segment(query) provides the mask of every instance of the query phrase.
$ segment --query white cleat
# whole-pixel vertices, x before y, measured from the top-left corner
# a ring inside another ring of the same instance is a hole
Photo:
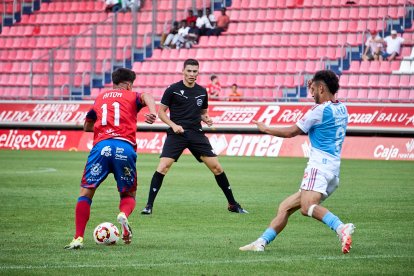
[[[239,248],[239,250],[244,251],[249,251],[262,252],[265,250],[266,242],[266,241],[260,238],[255,241],[249,244]]]
[[[351,248],[352,242],[352,234],[354,233],[355,227],[352,223],[347,223],[349,224],[345,224],[341,230],[341,235],[340,240],[341,238],[342,252],[345,254],[349,253]]]
[[[128,220],[125,214],[126,213],[120,212],[118,216],[117,217],[117,221],[121,224],[122,232],[122,238],[125,244],[130,244],[132,240],[132,230],[130,226],[129,225]]]

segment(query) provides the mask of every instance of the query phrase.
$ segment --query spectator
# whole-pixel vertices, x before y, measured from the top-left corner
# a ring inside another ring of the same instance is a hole
[[[400,55],[401,45],[405,42],[404,38],[400,37],[397,37],[397,31],[392,29],[391,34],[391,35],[384,38],[383,41],[385,42],[386,46],[386,50],[384,54],[383,53],[383,58],[389,61],[395,60],[396,57]]]
[[[363,56],[362,54],[362,59],[365,61],[370,61],[374,60],[378,61],[378,60],[382,61],[383,59],[382,55],[383,53],[383,48],[382,39],[379,35],[376,30],[371,30],[370,35],[367,39],[365,45],[365,50]]]
[[[205,15],[209,24],[206,25],[207,30],[206,35],[210,36],[211,35],[216,35],[217,28],[216,30],[217,22],[217,20],[214,14],[212,13],[210,8],[206,8],[206,15]]]
[[[164,48],[170,48],[171,44],[172,41],[176,34],[178,34],[179,24],[177,21],[174,21],[172,26],[167,36],[164,31],[163,35],[162,33],[161,40],[161,44],[163,47]]]
[[[188,10],[188,15],[186,19],[187,25],[187,26],[191,26],[192,21],[193,22],[196,23],[197,18],[198,17],[193,14],[193,10],[191,9]]]
[[[105,8],[105,12],[117,12],[122,9],[122,0],[104,0],[105,4],[106,4]]]
[[[207,22],[205,21],[206,17],[203,16],[203,10],[201,9],[200,8],[197,12],[196,26],[200,31],[200,35],[205,35],[206,30],[206,26],[205,28]]]
[[[141,1],[139,0],[123,0],[124,4],[123,8],[128,9],[126,10],[132,11],[134,8],[134,4],[135,6],[136,12],[137,10],[138,12],[141,6]]]
[[[226,9],[224,6],[221,10],[221,15],[218,17],[217,22],[217,28],[216,34],[219,35],[223,32],[225,32],[228,30],[229,22],[230,24],[230,19],[228,15],[226,13]]]
[[[198,10],[198,17],[196,21],[196,25],[199,29],[200,31],[200,35],[206,35],[211,36],[209,35],[214,35],[215,33],[216,20],[214,14],[211,14],[211,10],[210,8],[206,8],[206,13],[207,14],[203,15],[203,10]]]
[[[243,93],[239,91],[238,88],[237,84],[233,83],[231,87],[231,91],[229,95],[229,101],[241,101],[242,94]]]
[[[209,98],[213,100],[218,100],[221,93],[221,86],[218,77],[215,75],[213,75],[210,77],[211,83],[206,86],[207,93],[209,94]]]
[[[104,0],[104,1],[106,5],[105,11],[108,12],[116,12],[120,11],[124,12],[131,11],[134,9],[134,5],[136,5],[136,8],[138,11],[141,5],[141,1],[139,0]]]
[[[198,44],[200,34],[200,30],[196,27],[195,22],[196,21],[194,21],[190,23],[190,25],[186,39],[185,46],[186,48],[190,48],[194,45]]]
[[[182,20],[180,23],[180,27],[177,34],[176,34],[171,43],[173,48],[179,49],[183,47],[184,47],[188,34],[190,28],[191,27],[187,26],[186,20]]]

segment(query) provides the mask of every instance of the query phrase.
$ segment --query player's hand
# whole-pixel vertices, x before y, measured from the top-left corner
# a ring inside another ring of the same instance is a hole
[[[262,122],[258,122],[257,120],[252,120],[253,123],[256,124],[257,128],[262,132],[266,132],[267,127],[268,129],[267,125]]]
[[[149,124],[153,124],[155,121],[157,116],[156,115],[151,113],[147,113],[146,115],[145,113],[145,122]]]
[[[172,130],[175,132],[173,133],[180,134],[184,133],[184,131],[183,127],[179,125],[176,125],[172,127]]]
[[[210,128],[213,124],[213,120],[207,115],[202,115],[202,121],[205,122]]]

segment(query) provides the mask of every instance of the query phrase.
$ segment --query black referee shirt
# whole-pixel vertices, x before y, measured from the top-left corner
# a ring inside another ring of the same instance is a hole
[[[185,129],[194,129],[196,130],[201,129],[201,109],[208,109],[208,98],[206,89],[200,85],[196,84],[191,88],[184,85],[183,81],[180,81],[169,86],[165,91],[161,100],[161,104],[168,106],[170,113],[170,118],[175,124],[180,125]]]

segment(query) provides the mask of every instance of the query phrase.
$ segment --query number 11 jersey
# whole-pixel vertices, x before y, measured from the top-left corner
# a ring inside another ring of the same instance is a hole
[[[111,139],[117,139],[124,140],[132,144],[135,149],[136,145],[137,114],[144,105],[141,100],[141,94],[139,93],[127,90],[109,90],[99,94],[96,99],[92,108],[86,115],[85,121],[91,121],[95,122],[94,127],[94,138],[93,145],[95,145],[102,140]]]

